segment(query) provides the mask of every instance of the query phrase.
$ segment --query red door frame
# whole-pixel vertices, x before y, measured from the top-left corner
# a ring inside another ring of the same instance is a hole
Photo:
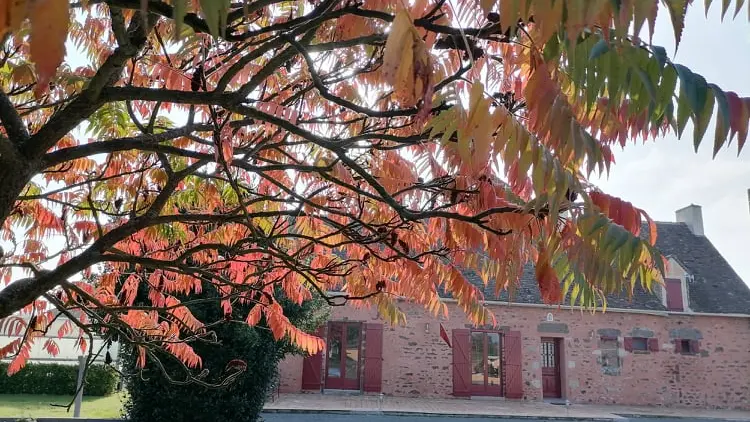
[[[475,396],[488,396],[499,397],[503,395],[502,386],[503,370],[502,359],[503,335],[501,332],[489,330],[471,330],[470,336],[470,359],[473,354],[473,341],[471,341],[471,336],[475,333],[483,333],[483,352],[484,374],[484,384],[480,385],[473,383],[473,367],[470,372],[471,394]],[[499,339],[498,348],[498,356],[500,367],[498,385],[488,385],[489,374],[488,344],[488,334],[497,334]]]
[[[541,340],[541,353],[544,354],[545,343],[552,345],[552,349],[554,353],[554,357],[553,361],[554,367],[545,366],[546,364],[545,359],[542,359],[542,376],[543,398],[562,398],[561,367],[561,349],[560,338],[548,337],[543,337]]]
[[[325,360],[325,388],[331,389],[350,390],[360,390],[360,377],[362,357],[362,325],[360,322],[340,321],[335,322],[329,322],[327,342],[328,345]],[[347,378],[346,367],[346,335],[349,327],[356,326],[357,328],[358,337],[356,374],[356,378]],[[331,376],[329,370],[330,357],[332,341],[335,332],[332,328],[337,325],[341,327],[340,348],[340,360],[338,364],[339,376]]]

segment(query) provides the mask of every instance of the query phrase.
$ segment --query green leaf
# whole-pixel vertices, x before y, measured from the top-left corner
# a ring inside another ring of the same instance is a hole
[[[731,2],[731,0],[723,0],[722,7],[721,20],[723,21],[728,10]]]
[[[593,235],[603,227],[609,223],[608,219],[602,216],[598,216],[596,217],[592,217],[596,219],[596,220],[588,232],[585,236],[587,237],[591,237]]]
[[[642,68],[636,68],[635,70],[644,86],[651,100],[651,102],[655,103],[657,99],[656,89],[652,79],[649,76]]]
[[[598,42],[593,46],[589,55],[589,60],[594,60],[598,58],[605,53],[609,51],[609,44],[604,38],[600,38]]]
[[[230,8],[231,0],[200,0],[200,5],[210,32],[213,37],[224,37],[227,23],[227,16]]]
[[[709,91],[706,96],[706,100],[704,104],[704,108],[699,112],[695,113],[693,122],[694,124],[694,146],[696,153],[704,136],[713,113],[714,99],[713,94]]]
[[[678,103],[677,116],[676,127],[679,140],[680,139],[691,113],[690,106],[685,91],[681,90],[678,99]]]
[[[707,17],[710,7],[711,4],[713,0],[705,0],[704,3],[705,13],[705,17]]]
[[[721,148],[728,137],[730,126],[730,111],[727,97],[723,90],[714,84],[709,84],[709,86],[712,90],[716,99],[718,106],[718,112],[715,135],[713,155],[714,159]]]
[[[664,0],[667,6],[673,26],[675,37],[675,51],[677,51],[682,35],[689,0]]]
[[[680,79],[681,84],[681,88],[686,94],[690,105],[694,113],[698,115],[704,110],[708,95],[708,86],[706,80],[700,75],[694,73],[689,69],[683,65],[675,64],[674,66]]]
[[[634,34],[639,36],[644,23],[648,18],[649,24],[649,40],[653,36],[654,26],[654,22],[658,6],[658,0],[640,0],[633,2],[634,14]]]
[[[736,0],[736,6],[734,16],[735,19],[737,15],[738,15],[741,10],[743,5],[744,5],[745,0]],[[750,6],[748,9],[748,13],[750,13]]]
[[[660,66],[660,70],[663,70],[668,60],[666,49],[660,46],[652,46],[652,52],[654,56],[657,60]]]
[[[175,22],[175,28],[176,26],[175,35],[175,40],[179,39],[184,21],[184,17],[186,13],[187,4],[187,0],[173,0],[173,18]]]

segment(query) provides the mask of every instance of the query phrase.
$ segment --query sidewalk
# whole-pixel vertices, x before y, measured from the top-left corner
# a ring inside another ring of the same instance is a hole
[[[480,400],[408,398],[384,396],[361,395],[309,394],[282,394],[274,401],[266,404],[264,412],[322,413],[367,413],[466,416],[479,416],[539,419],[543,420],[568,419],[609,421],[625,419],[629,416],[671,417],[710,418],[750,421],[750,412],[726,410],[711,410],[703,409],[589,405],[573,404],[569,406],[538,402],[496,400],[492,399]]]

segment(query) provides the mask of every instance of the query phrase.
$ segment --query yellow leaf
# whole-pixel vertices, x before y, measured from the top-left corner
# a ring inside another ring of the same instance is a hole
[[[399,59],[399,67],[393,84],[397,91],[404,91],[402,88],[408,87],[411,83],[410,77],[412,74],[414,52],[412,46],[414,45],[407,39],[403,45]]]
[[[504,31],[510,29],[512,34],[516,28],[519,16],[518,2],[514,0],[510,1],[505,0],[500,3],[500,17],[501,29]]]
[[[64,58],[65,54],[65,42],[68,34],[69,18],[69,0],[37,0],[33,2],[31,13],[31,31],[30,52],[31,58],[35,63],[38,76],[37,85],[34,92],[38,95],[47,91],[49,82]]]
[[[391,30],[387,39],[384,52],[382,69],[385,80],[393,85],[400,67],[405,43],[411,44],[407,37],[410,30],[411,20],[406,10],[400,9],[397,13],[392,25]]]

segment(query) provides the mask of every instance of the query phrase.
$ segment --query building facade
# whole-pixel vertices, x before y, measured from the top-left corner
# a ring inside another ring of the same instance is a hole
[[[493,297],[494,286],[475,285],[484,290],[487,306],[496,315],[497,327],[478,327],[471,324],[449,296],[445,298],[450,310],[448,319],[437,319],[418,305],[403,302],[401,307],[407,316],[407,326],[392,326],[382,322],[375,309],[347,307],[333,308],[331,318],[321,333],[327,341],[327,349],[315,356],[287,358],[280,366],[281,391],[318,393],[336,391],[447,398],[490,397],[525,400],[568,400],[573,403],[691,406],[706,408],[750,408],[750,291],[703,234],[699,207],[693,205],[677,212],[678,223],[659,223],[657,246],[670,262],[664,285],[649,293],[637,288],[632,298],[609,297],[607,312],[591,313],[563,306],[541,305],[532,268],[528,268],[514,297]]]

